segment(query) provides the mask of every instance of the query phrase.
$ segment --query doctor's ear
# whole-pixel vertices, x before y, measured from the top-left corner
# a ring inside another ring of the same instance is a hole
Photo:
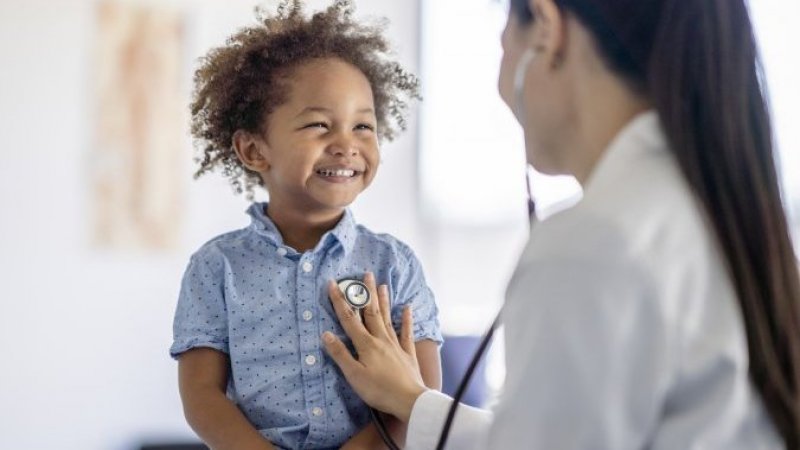
[[[232,145],[238,158],[247,169],[257,172],[262,172],[270,166],[263,153],[267,150],[267,145],[260,136],[241,129],[235,132],[232,138]]]
[[[555,68],[561,65],[567,45],[567,18],[564,10],[559,7],[554,0],[527,0],[534,19],[527,38],[529,46],[537,50],[538,57],[549,62],[550,67]]]

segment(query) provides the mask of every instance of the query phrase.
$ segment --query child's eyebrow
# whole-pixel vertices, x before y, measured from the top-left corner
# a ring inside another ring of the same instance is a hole
[[[332,113],[334,110],[324,107],[315,106],[311,107],[307,107],[300,112],[294,117],[296,118],[305,114],[313,112]],[[368,108],[363,108],[356,111],[358,113],[367,113],[374,114],[374,109],[367,107]]]

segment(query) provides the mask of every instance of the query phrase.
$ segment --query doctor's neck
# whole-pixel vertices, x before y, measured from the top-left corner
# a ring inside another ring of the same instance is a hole
[[[573,136],[578,140],[572,148],[576,149],[570,171],[583,188],[589,180],[595,168],[615,138],[635,117],[651,108],[649,102],[641,101],[608,101],[604,104],[599,102],[591,102],[579,110],[576,127],[580,131]]]
[[[650,101],[636,93],[617,76],[604,68],[593,68],[576,76],[585,80],[576,80],[574,126],[573,132],[564,140],[565,155],[570,159],[566,163],[569,171],[581,185],[585,186],[598,163],[616,136],[638,115],[652,108]]]

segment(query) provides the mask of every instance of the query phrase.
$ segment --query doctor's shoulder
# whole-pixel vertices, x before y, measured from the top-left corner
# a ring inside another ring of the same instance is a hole
[[[527,244],[520,259],[520,266],[536,261],[540,264],[549,261],[573,261],[590,265],[607,266],[617,264],[626,267],[639,264],[644,271],[658,271],[661,266],[668,264],[674,265],[683,261],[690,263],[692,259],[707,259],[714,250],[712,239],[701,215],[690,201],[681,200],[663,205],[650,205],[633,203],[618,214],[608,211],[600,211],[592,205],[579,203],[571,208],[560,212],[534,225]]]
[[[569,209],[561,211],[534,225],[531,230],[530,236],[519,262],[520,266],[533,261],[562,260],[596,260],[602,263],[610,257],[627,253],[630,242],[620,224],[603,216],[594,215],[579,204]]]

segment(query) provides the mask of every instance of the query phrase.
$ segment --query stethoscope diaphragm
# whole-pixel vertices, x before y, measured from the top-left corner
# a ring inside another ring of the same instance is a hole
[[[370,300],[370,293],[366,285],[359,280],[346,278],[338,281],[338,286],[348,304],[353,308],[359,310],[367,306]]]

